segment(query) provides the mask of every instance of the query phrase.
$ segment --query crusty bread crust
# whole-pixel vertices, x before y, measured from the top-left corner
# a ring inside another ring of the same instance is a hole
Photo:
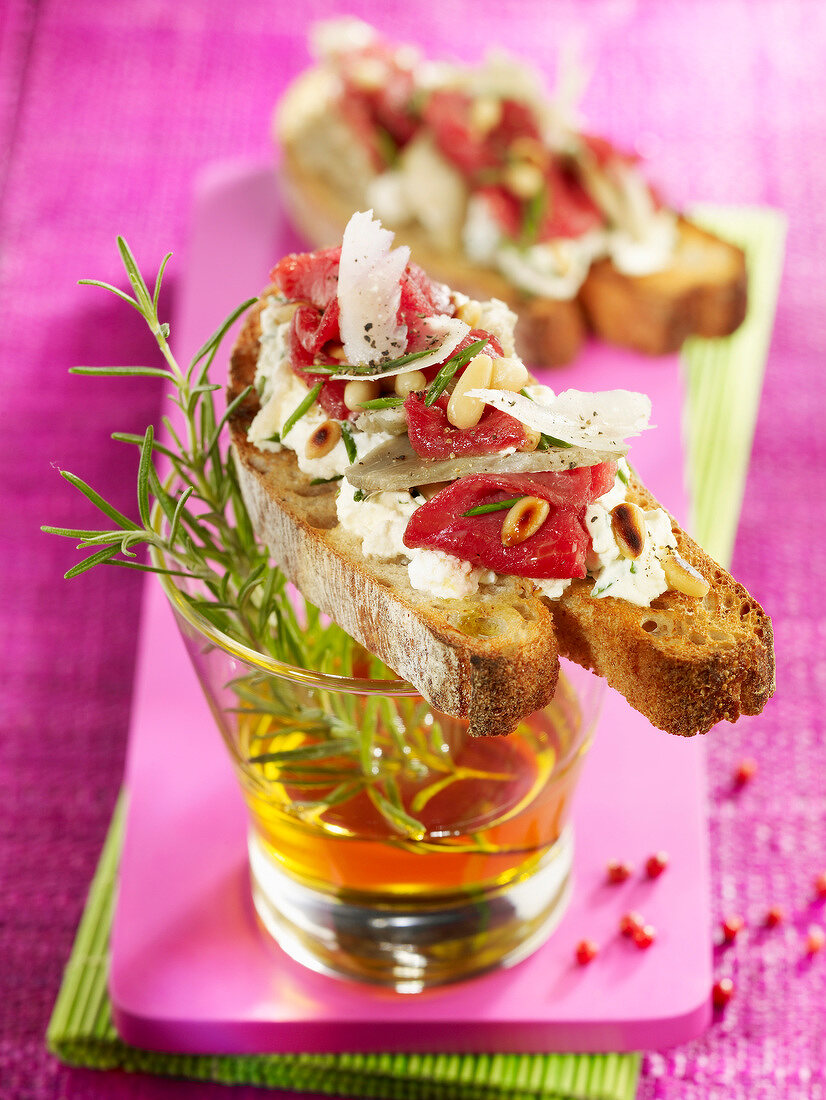
[[[396,244],[409,244],[417,262],[434,278],[481,301],[497,296],[517,313],[516,348],[525,363],[541,366],[560,366],[575,360],[589,328],[607,341],[656,356],[678,350],[688,335],[715,337],[732,333],[745,318],[747,278],[743,251],[680,218],[674,263],[664,271],[637,277],[622,274],[608,258],[595,262],[577,298],[567,301],[532,296],[520,291],[496,271],[473,263],[453,246],[440,251],[422,229],[412,225],[395,228]],[[318,165],[327,164],[307,142],[307,129],[313,129],[313,117],[306,106],[308,88],[319,71],[312,69],[299,76],[286,91],[274,119],[274,137],[282,149],[278,176],[285,208],[296,227],[315,247],[336,245],[353,211],[366,205],[366,168],[351,174],[346,192],[339,181],[333,183]]]
[[[335,505],[337,485],[315,485],[299,471],[293,452],[263,453],[248,442],[246,431],[259,403],[253,389],[229,422],[242,490],[256,532],[271,548],[275,561],[303,594],[394,670],[417,687],[438,711],[469,719],[471,733],[484,735],[509,733],[523,717],[551,701],[558,674],[557,651],[602,675],[657,727],[679,735],[705,732],[718,721],[759,712],[775,688],[771,622],[757,602],[672,522],[682,554],[713,586],[703,601],[669,591],[644,609],[615,598],[591,598],[592,581],[574,581],[560,601],[544,600],[529,581],[510,577],[493,596],[440,601],[411,589],[405,564],[364,557],[360,539],[338,526]],[[231,356],[229,400],[253,382],[259,349],[261,302],[250,312]],[[648,509],[659,505],[636,479],[628,496]]]
[[[671,517],[679,554],[704,576],[711,588],[702,600],[669,590],[645,608],[614,597],[591,598],[592,581],[576,579],[552,608],[560,654],[601,675],[657,727],[682,736],[706,732],[719,721],[760,713],[775,688],[772,622],[754,598],[687,535]],[[662,507],[635,476],[629,488],[628,498],[646,509]]]
[[[678,223],[678,241],[673,264],[663,271],[644,276],[625,276],[607,259],[594,262],[580,292],[580,300],[590,326],[596,334],[607,341],[652,355],[661,355],[677,351],[688,336],[718,337],[730,334],[743,322],[747,307],[747,280],[744,254],[739,248],[712,235],[682,217]]]

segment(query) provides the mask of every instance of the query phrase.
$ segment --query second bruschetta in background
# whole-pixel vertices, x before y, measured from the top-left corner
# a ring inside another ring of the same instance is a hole
[[[501,298],[518,314],[517,347],[523,359],[537,365],[561,365],[574,359],[589,328],[606,340],[653,355],[676,351],[688,335],[723,336],[735,330],[746,315],[746,272],[742,251],[703,231],[664,205],[645,179],[637,158],[619,151],[608,142],[579,132],[524,63],[493,54],[477,67],[423,60],[414,47],[389,45],[368,25],[347,17],[317,26],[312,40],[317,62],[291,85],[276,110],[273,133],[281,151],[280,174],[287,211],[306,238],[316,246],[336,243],[354,210],[371,207],[432,276],[477,299]]]

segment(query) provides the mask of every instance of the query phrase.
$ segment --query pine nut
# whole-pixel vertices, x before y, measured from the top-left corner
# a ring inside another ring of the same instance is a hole
[[[509,510],[502,525],[501,539],[504,546],[512,546],[523,542],[537,532],[549,514],[550,507],[548,502],[540,498],[527,496],[516,502]]]
[[[510,156],[514,159],[531,163],[542,169],[546,168],[549,158],[549,151],[539,140],[526,135],[515,138],[509,149]]]
[[[279,324],[285,324],[291,321],[293,316],[301,303],[295,301],[291,301],[278,305],[274,311],[273,316],[274,320]]]
[[[541,437],[541,433],[537,430],[531,428],[523,424],[522,427],[525,438],[523,443],[516,448],[520,452],[532,452],[536,450],[539,444]]]
[[[352,380],[348,382],[344,389],[343,398],[346,407],[352,411],[360,411],[362,403],[376,399],[379,395],[381,387],[379,381]]]
[[[527,161],[521,160],[508,165],[503,174],[503,184],[515,197],[525,200],[532,198],[538,194],[545,186],[545,180],[542,170],[536,165]]]
[[[328,419],[316,428],[305,444],[305,457],[309,459],[321,458],[330,452],[340,440],[342,435],[340,424],[337,420]]]
[[[612,532],[621,555],[626,558],[637,559],[642,553],[645,547],[647,531],[644,512],[639,506],[631,502],[622,502],[614,507],[611,512],[611,522]]]
[[[529,374],[527,369],[519,359],[510,357],[498,357],[493,362],[491,381],[491,388],[517,392],[523,388],[529,379]]]
[[[482,96],[472,101],[469,118],[470,126],[475,135],[483,137],[498,125],[502,117],[502,107],[501,100],[492,96]]]
[[[396,375],[394,382],[394,387],[396,395],[406,397],[411,393],[420,391],[426,388],[427,384],[427,379],[423,372],[416,370],[412,370]]]
[[[700,573],[676,552],[677,551],[667,551],[661,562],[665,575],[666,581],[670,588],[693,597],[704,597],[708,592],[711,586]]]
[[[481,304],[473,298],[458,307],[456,311],[456,316],[465,323],[469,325],[472,329],[480,327],[482,312]]]
[[[484,410],[484,402],[476,398],[471,398],[466,395],[468,390],[476,388],[489,388],[492,370],[492,358],[481,352],[473,358],[458,379],[447,406],[447,419],[454,427],[465,429],[475,426],[479,421]]]
[[[334,344],[330,350],[327,353],[329,357],[339,362],[344,362],[346,359],[346,354],[344,350],[343,345],[339,343],[340,344]]]

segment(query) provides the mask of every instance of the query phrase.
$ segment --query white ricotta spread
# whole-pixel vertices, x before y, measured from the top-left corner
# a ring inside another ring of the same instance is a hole
[[[627,463],[621,459],[614,487],[586,509],[585,526],[591,537],[591,548],[586,559],[587,572],[595,579],[591,595],[595,597],[615,596],[640,606],[649,606],[652,600],[667,590],[668,586],[660,560],[666,550],[677,546],[668,515],[663,509],[645,510],[646,538],[642,554],[635,560],[622,557],[611,529],[611,509],[626,499],[626,489],[621,477],[628,477]]]

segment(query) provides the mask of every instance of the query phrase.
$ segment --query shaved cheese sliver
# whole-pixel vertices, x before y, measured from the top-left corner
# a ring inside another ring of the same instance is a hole
[[[522,395],[502,390],[472,389],[467,394],[511,415],[529,427],[557,438],[572,445],[619,452],[625,452],[624,440],[650,427],[648,422],[651,412],[651,401],[646,395],[625,390],[594,392],[567,390],[557,395],[546,404],[541,404]]]
[[[430,366],[441,363],[451,355],[470,331],[470,327],[460,319],[443,316],[435,316],[425,320],[422,327],[428,328],[432,334],[435,345],[432,351],[420,358],[401,365],[382,370],[378,367],[368,375],[363,371],[356,373],[345,372],[333,375],[335,379],[348,380],[363,379],[367,377],[371,379],[379,379],[414,370],[422,370]]]
[[[382,227],[370,211],[354,213],[345,229],[342,244],[337,295],[340,309],[339,327],[346,361],[354,365],[380,364],[382,360],[396,359],[405,353],[407,339],[407,326],[398,324],[397,315],[401,298],[401,280],[410,257],[410,249],[405,245],[391,251],[394,234]]]

